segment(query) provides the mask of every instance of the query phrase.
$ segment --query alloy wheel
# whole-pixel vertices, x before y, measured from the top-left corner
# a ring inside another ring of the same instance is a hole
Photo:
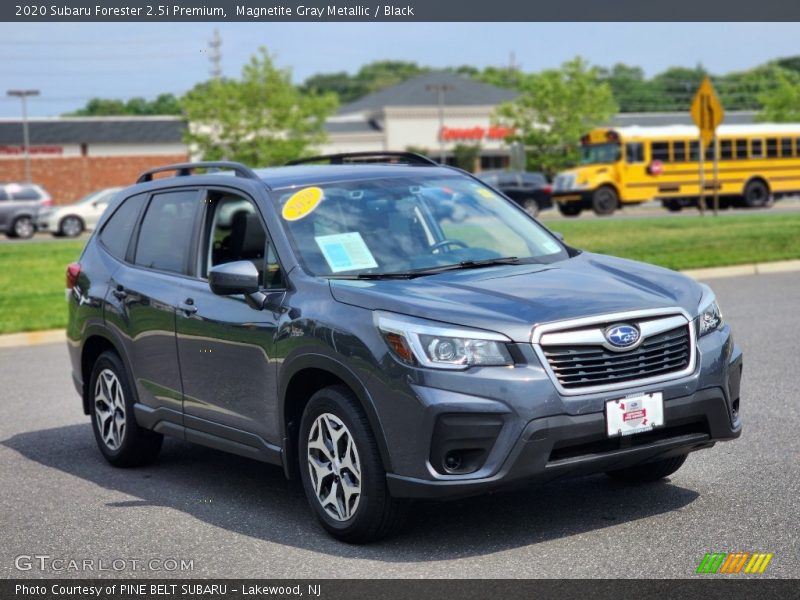
[[[121,384],[116,374],[110,369],[103,369],[98,375],[95,387],[94,400],[95,417],[99,432],[104,444],[111,450],[117,450],[121,445],[125,435],[126,417],[125,402]]]
[[[345,521],[351,518],[357,510],[361,494],[361,467],[359,455],[351,432],[339,418],[330,413],[323,413],[316,418],[309,432],[307,448],[307,458],[309,473],[316,498],[327,515],[337,521]]]
[[[68,237],[74,237],[80,234],[82,230],[82,226],[80,220],[75,217],[66,217],[61,226],[61,230],[64,235]]]
[[[14,233],[20,238],[26,239],[32,237],[35,231],[33,222],[30,218],[24,217],[20,217],[14,224]]]

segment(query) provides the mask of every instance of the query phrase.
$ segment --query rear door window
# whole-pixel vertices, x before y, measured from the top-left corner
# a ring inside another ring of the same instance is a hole
[[[182,190],[154,194],[144,216],[138,238],[134,262],[143,267],[175,273],[188,273],[193,234],[200,201],[199,190]]]
[[[40,199],[41,195],[39,191],[32,186],[20,186],[11,189],[11,199],[16,200],[24,200],[31,201]]]

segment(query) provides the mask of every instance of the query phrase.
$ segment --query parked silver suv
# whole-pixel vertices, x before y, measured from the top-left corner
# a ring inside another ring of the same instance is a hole
[[[25,183],[0,183],[0,232],[4,232],[9,237],[26,239],[32,237],[36,230],[36,218],[40,209],[52,205],[52,198],[41,186]]]

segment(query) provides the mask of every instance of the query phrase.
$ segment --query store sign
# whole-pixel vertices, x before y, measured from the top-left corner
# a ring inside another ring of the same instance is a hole
[[[40,154],[53,155],[60,155],[64,153],[64,148],[60,146],[31,146],[28,152],[32,155]],[[26,152],[24,146],[0,145],[0,155],[22,155]]]
[[[440,141],[468,141],[499,140],[501,141],[515,133],[514,128],[506,127],[485,127],[478,126],[469,128],[460,128],[442,127],[439,134]]]

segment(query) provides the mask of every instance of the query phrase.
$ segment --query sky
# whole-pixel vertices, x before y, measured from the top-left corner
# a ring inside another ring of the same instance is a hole
[[[513,52],[517,65],[527,72],[553,67],[580,54],[596,65],[609,66],[621,62],[642,67],[649,77],[671,66],[703,66],[714,74],[747,69],[777,57],[799,54],[800,23],[365,23],[2,23],[0,29],[0,117],[12,118],[20,116],[20,100],[6,97],[4,90],[15,88],[39,89],[42,95],[29,101],[30,116],[54,116],[82,107],[91,97],[120,98],[143,96],[149,99],[167,91],[179,95],[210,76],[208,43],[216,26],[222,39],[222,69],[225,76],[238,76],[243,65],[259,46],[267,46],[279,66],[291,68],[296,83],[317,72],[354,71],[367,62],[385,59],[406,60],[433,67],[508,65]]]

